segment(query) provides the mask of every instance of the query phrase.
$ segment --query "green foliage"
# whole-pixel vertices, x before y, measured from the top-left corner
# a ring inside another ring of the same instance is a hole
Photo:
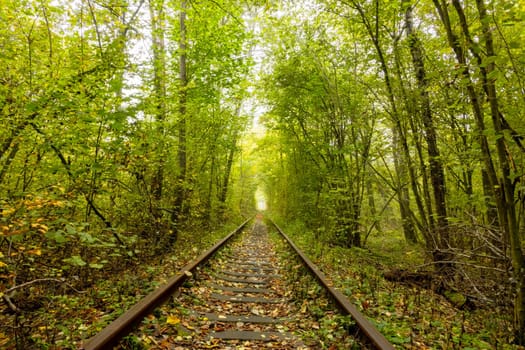
[[[191,74],[186,103],[187,115],[181,115],[176,93],[179,82],[171,61],[178,53],[178,4],[162,1],[141,1],[72,3],[72,1],[26,1],[0,5],[0,119],[6,127],[0,136],[0,261],[2,293],[6,289],[41,278],[53,277],[62,280],[78,290],[87,288],[97,280],[133,265],[138,261],[174,249],[171,238],[175,227],[182,232],[185,224],[199,226],[213,217],[212,227],[237,218],[238,212],[222,216],[233,205],[231,185],[236,174],[225,176],[235,165],[240,137],[248,118],[240,113],[248,64],[246,49],[249,36],[244,29],[242,8],[228,1],[202,2],[189,7],[187,55]],[[165,95],[155,94],[152,78],[156,63],[142,50],[150,46],[152,26],[147,7],[149,3],[164,9],[165,65],[164,69]],[[186,197],[180,222],[172,222],[170,212],[177,185],[176,178],[181,169],[174,156],[181,141],[176,129],[181,118],[188,118],[189,130],[187,140],[189,177],[185,183]],[[20,329],[19,347],[45,347],[59,337],[58,346],[70,347],[69,332],[50,331],[43,337],[22,333],[42,326],[35,318],[25,324],[13,325],[13,329]],[[28,303],[38,304],[73,291],[67,288],[42,288],[26,298]],[[164,168],[163,192],[157,201],[154,185],[158,168]],[[33,307],[13,296],[13,301],[25,313]],[[165,106],[164,119],[155,118],[160,104]],[[58,330],[64,328],[62,319],[48,325]],[[3,328],[0,332],[0,348],[5,333]],[[65,328],[76,329],[77,324],[69,324]],[[57,307],[54,302],[49,305],[49,311]]]
[[[272,109],[265,121],[275,135],[269,133],[268,138],[275,138],[277,133],[281,145],[274,157],[279,157],[282,165],[274,183],[269,184],[267,190],[272,193],[286,193],[287,217],[299,215],[311,225],[326,227],[336,244],[347,245],[360,245],[364,222],[361,218],[365,188],[366,167],[370,159],[374,157],[371,146],[380,134],[374,130],[378,120],[369,92],[363,88],[363,83],[368,77],[358,77],[351,73],[360,67],[361,62],[355,58],[362,53],[354,50],[342,39],[347,37],[345,29],[331,20],[325,12],[318,12],[303,20],[281,19],[268,30],[272,36],[276,36],[279,40],[271,43],[275,62],[272,72],[265,77],[264,98]],[[271,203],[283,202],[282,197],[270,197]],[[330,22],[332,31],[328,31],[322,23]],[[293,27],[294,31],[279,29]],[[273,166],[270,160],[268,167]]]
[[[451,236],[446,245],[458,253],[459,261],[490,270],[508,270],[507,242],[511,244],[515,272],[523,260],[523,237],[502,232],[512,226],[516,234],[523,231],[525,212],[523,201],[523,117],[525,9],[519,2],[497,1],[457,2],[455,7],[444,1],[353,1],[276,2],[196,1],[186,8],[186,50],[180,50],[179,2],[134,0],[97,2],[37,1],[3,2],[0,11],[0,118],[4,127],[0,137],[0,254],[1,284],[9,288],[47,275],[87,286],[106,271],[116,271],[141,259],[171,250],[177,234],[186,227],[213,226],[254,211],[254,191],[265,191],[269,208],[278,217],[299,219],[315,231],[305,237],[322,244],[316,248],[316,255],[330,254],[344,262],[344,247],[366,244],[384,259],[393,262],[406,247],[379,232],[395,232],[410,223],[429,254],[434,250],[435,202],[431,195],[431,158],[428,154],[421,92],[409,51],[415,37],[406,35],[407,11],[411,6],[423,55],[426,89],[435,125],[436,141],[446,181],[446,206]],[[498,330],[479,343],[462,333],[458,322],[449,331],[454,346],[484,347]],[[246,137],[252,111],[267,131]],[[187,81],[182,87],[177,60],[184,54],[187,59]],[[389,333],[394,341],[404,345],[408,341],[404,327]],[[424,330],[444,328],[425,319]],[[182,148],[187,158],[183,169],[179,157]],[[504,221],[515,216],[516,225],[506,225]],[[489,15],[483,15],[480,6],[487,5]],[[503,298],[511,304],[510,289]],[[376,284],[375,276],[362,285]],[[479,271],[468,268],[468,273],[477,276]],[[39,295],[57,292],[43,289]],[[45,340],[33,340],[44,347]]]

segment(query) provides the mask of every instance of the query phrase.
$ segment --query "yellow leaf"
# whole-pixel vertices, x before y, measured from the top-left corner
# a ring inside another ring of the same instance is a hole
[[[7,209],[4,209],[2,212],[2,216],[6,217],[10,215],[15,212],[15,208],[11,208]]]
[[[195,330],[195,328],[190,325],[186,322],[185,323],[184,321],[183,326],[189,330]]]
[[[46,225],[38,223],[32,223],[31,226],[31,228],[37,229],[38,232],[43,234],[47,232],[48,231],[48,227]]]
[[[30,254],[36,255],[39,256],[42,254],[41,249],[30,249],[32,250],[28,250],[27,253]]]
[[[7,265],[7,264],[1,261],[0,262],[0,268],[8,266]]]
[[[169,315],[167,318],[166,323],[172,325],[176,325],[180,323],[181,322],[180,319],[175,316]]]

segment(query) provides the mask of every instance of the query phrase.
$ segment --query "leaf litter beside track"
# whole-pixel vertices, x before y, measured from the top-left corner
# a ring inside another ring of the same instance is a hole
[[[5,303],[0,303],[0,349],[15,349],[16,338],[11,336],[13,319],[16,317],[21,327],[12,329],[19,334],[26,330],[29,334],[24,334],[28,342],[21,348],[26,349],[76,349],[81,348],[83,341],[93,336],[144,296],[162,284],[182,267],[231,231],[238,224],[232,223],[222,228],[212,231],[208,229],[206,234],[202,234],[203,227],[199,229],[199,234],[189,230],[180,232],[180,240],[175,248],[160,255],[153,256],[149,259],[140,261],[130,258],[122,263],[117,270],[104,270],[104,278],[95,280],[89,287],[77,287],[73,280],[67,282],[86,292],[79,294],[69,289],[57,288],[52,295],[49,291],[44,297],[40,297],[41,306],[16,316],[8,311]],[[33,288],[41,288],[44,284],[38,284]],[[37,289],[32,289],[32,293],[39,294]]]
[[[294,241],[332,280],[334,286],[346,295],[375,325],[398,349],[491,349],[524,350],[525,348],[509,343],[508,336],[511,325],[512,315],[503,313],[497,308],[470,310],[461,310],[455,307],[442,296],[429,290],[386,281],[383,276],[383,272],[391,267],[406,267],[423,263],[417,246],[405,245],[401,237],[383,235],[375,241],[370,239],[368,249],[332,247],[318,238],[315,233],[306,229],[300,224],[289,226],[286,232]]]

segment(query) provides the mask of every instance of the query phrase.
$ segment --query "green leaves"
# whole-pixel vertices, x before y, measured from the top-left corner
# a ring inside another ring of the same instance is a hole
[[[50,231],[46,233],[46,237],[55,241],[56,243],[61,244],[67,242],[67,239],[65,235],[64,236],[65,232],[61,230],[57,230],[59,231]]]
[[[76,255],[63,259],[63,261],[73,266],[79,267],[83,267],[87,265],[87,264],[80,256]]]

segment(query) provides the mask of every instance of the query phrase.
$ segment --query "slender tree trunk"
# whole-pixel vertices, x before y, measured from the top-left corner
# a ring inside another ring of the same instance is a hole
[[[426,166],[422,156],[423,151],[419,136],[420,132],[416,129],[416,125],[410,117],[408,120],[413,136],[413,140],[417,153],[419,159],[422,176],[424,198],[426,202],[424,203],[418,182],[413,170],[412,162],[409,154],[404,157],[409,162],[401,162],[401,158],[398,154],[403,154],[403,147],[394,153],[394,163],[398,180],[397,187],[401,192],[398,198],[400,205],[400,210],[406,214],[400,216],[410,218],[410,222],[404,223],[404,234],[407,242],[416,243],[418,239],[412,217],[413,214],[410,208],[410,195],[408,185],[409,181],[420,218],[420,229],[423,234],[424,240],[427,244],[429,251],[433,248],[427,243],[431,242],[430,233],[433,226],[433,218],[426,213],[431,212],[427,198],[427,175]],[[400,89],[407,113],[410,115],[415,111],[414,104],[407,92],[403,82],[408,80],[402,73],[400,56],[398,52],[398,39],[394,40],[395,73],[400,83]],[[395,127],[394,134],[394,145],[401,145],[400,137],[404,137],[404,143],[406,143],[406,132],[402,135]],[[424,205],[427,204],[426,211]]]
[[[487,225],[495,228],[499,227],[498,210],[493,201],[494,196],[495,197],[493,189],[491,186],[486,170],[482,168],[481,172],[482,176],[483,192],[485,198],[486,214],[485,213],[486,219],[486,223]],[[493,242],[498,246],[502,247],[504,242]]]
[[[176,242],[178,232],[182,218],[183,207],[187,191],[186,190],[187,154],[186,146],[187,114],[187,87],[188,83],[187,72],[187,39],[186,18],[187,4],[186,0],[182,0],[181,5],[179,21],[180,28],[179,51],[179,120],[178,125],[179,139],[177,155],[179,171],[175,188],[175,195],[171,217],[173,232],[171,241]]]
[[[216,180],[216,161],[215,149],[214,145],[210,151],[211,155],[210,174],[208,182],[208,186],[206,198],[205,203],[205,208],[204,219],[207,223],[212,219],[213,201],[213,197],[214,183]]]
[[[230,178],[235,152],[237,137],[237,132],[235,132],[234,141],[228,153],[226,164],[224,171],[224,175],[218,200],[219,198],[220,205],[224,207],[226,202],[227,195],[229,187]]]
[[[471,104],[476,125],[478,138],[481,148],[482,158],[489,183],[493,191],[501,227],[506,227],[507,220],[504,207],[503,193],[500,187],[495,167],[493,162],[489,144],[486,134],[485,136],[486,129],[483,110],[481,104],[482,99],[476,91],[469,69],[464,50],[460,43],[459,39],[453,31],[448,10],[448,6],[444,0],[434,0],[433,1],[441,19],[446,32],[448,41],[455,54],[457,61],[462,68],[461,72],[466,83],[466,88]]]
[[[221,212],[224,210],[226,202],[229,187],[230,177],[238,141],[239,135],[238,129],[235,129],[232,136],[232,142],[229,149],[225,167],[224,174],[220,190],[218,197]],[[239,103],[236,109],[235,117],[239,118],[241,111],[241,103]]]
[[[165,130],[164,126],[166,115],[166,58],[164,33],[165,29],[164,0],[150,0],[150,8],[152,32],[153,66],[154,74],[153,78],[154,98],[156,110],[156,129],[158,137],[155,141],[156,143],[154,147],[155,167],[151,181],[152,208],[150,208],[155,224],[158,225],[162,217],[162,213],[160,209],[163,191],[165,152],[164,137]]]
[[[507,152],[507,147],[505,138],[503,132],[505,128],[499,110],[495,78],[491,78],[491,73],[495,71],[495,64],[492,59],[486,65],[486,78],[484,81],[484,88],[487,93],[494,129],[496,133],[496,146],[501,174],[501,184],[503,188],[504,196],[504,201],[507,217],[507,236],[509,239],[514,277],[517,283],[516,299],[514,305],[514,317],[517,342],[522,345],[525,345],[525,261],[519,229],[519,224],[516,215],[516,205],[514,199],[514,185],[511,180],[511,166]],[[492,31],[489,24],[491,20],[488,16],[484,0],[476,0],[485,46],[486,54],[488,58],[495,57],[496,53],[494,49]]]
[[[408,191],[404,189],[406,177],[406,173],[405,169],[407,169],[413,181],[415,181],[415,176],[409,162],[409,148],[401,125],[400,114],[397,105],[390,73],[380,42],[379,33],[379,16],[380,12],[378,0],[374,0],[375,8],[375,22],[373,25],[367,17],[361,5],[352,0],[351,2],[353,6],[358,12],[373,44],[377,54],[387,90],[388,99],[392,110],[391,112],[394,122],[392,129],[394,137],[394,146],[395,148],[393,153],[396,176],[398,179],[398,198],[400,205],[400,214],[405,236],[410,240],[415,235],[415,231],[413,219],[410,213]]]
[[[514,189],[510,179],[510,163],[506,153],[506,145],[503,133],[504,126],[499,110],[495,83],[495,79],[487,79],[495,68],[494,63],[490,61],[484,65],[482,60],[478,59],[482,76],[483,88],[488,98],[494,130],[497,136],[496,145],[496,151],[498,155],[500,174],[499,179],[492,158],[488,140],[484,133],[486,129],[483,112],[481,105],[482,100],[476,91],[472,80],[463,48],[460,44],[459,40],[452,30],[446,2],[442,0],[433,0],[446,31],[449,43],[455,53],[457,61],[463,68],[462,73],[467,83],[467,90],[473,110],[487,178],[494,195],[498,212],[498,218],[499,224],[510,244],[514,277],[517,283],[516,298],[514,305],[514,315],[516,334],[516,341],[521,344],[525,344],[525,260],[523,254],[516,215],[514,199]],[[489,24],[491,20],[488,16],[483,0],[475,0],[480,18],[481,28],[487,57],[494,57],[493,40]],[[470,37],[468,29],[463,20],[464,16],[461,4],[454,0],[454,6],[462,25],[462,29],[468,41]],[[477,53],[473,53],[476,58]]]
[[[1,185],[4,179],[4,178],[7,173],[9,168],[15,157],[18,152],[20,143],[16,142],[12,145],[12,146],[10,151],[6,158],[4,163],[1,169],[0,170],[0,183]]]
[[[444,169],[441,161],[439,149],[437,143],[437,136],[430,106],[430,98],[428,92],[428,82],[425,69],[421,44],[413,27],[412,11],[412,7],[409,3],[405,13],[405,20],[412,60],[418,85],[418,89],[420,100],[420,106],[426,141],[430,167],[430,177],[432,185],[437,224],[436,228],[435,237],[436,246],[433,254],[436,261],[450,261],[451,257],[447,251],[449,247],[449,230],[447,216],[445,178]],[[445,271],[450,271],[450,265],[445,266],[438,264],[442,268],[446,268]]]
[[[382,229],[380,221],[378,217],[378,214],[374,194],[374,188],[372,179],[375,177],[372,170],[368,169],[368,173],[366,179],[366,186],[368,201],[368,205],[372,219],[372,225],[378,232],[382,232]],[[417,242],[417,237],[412,238]]]

